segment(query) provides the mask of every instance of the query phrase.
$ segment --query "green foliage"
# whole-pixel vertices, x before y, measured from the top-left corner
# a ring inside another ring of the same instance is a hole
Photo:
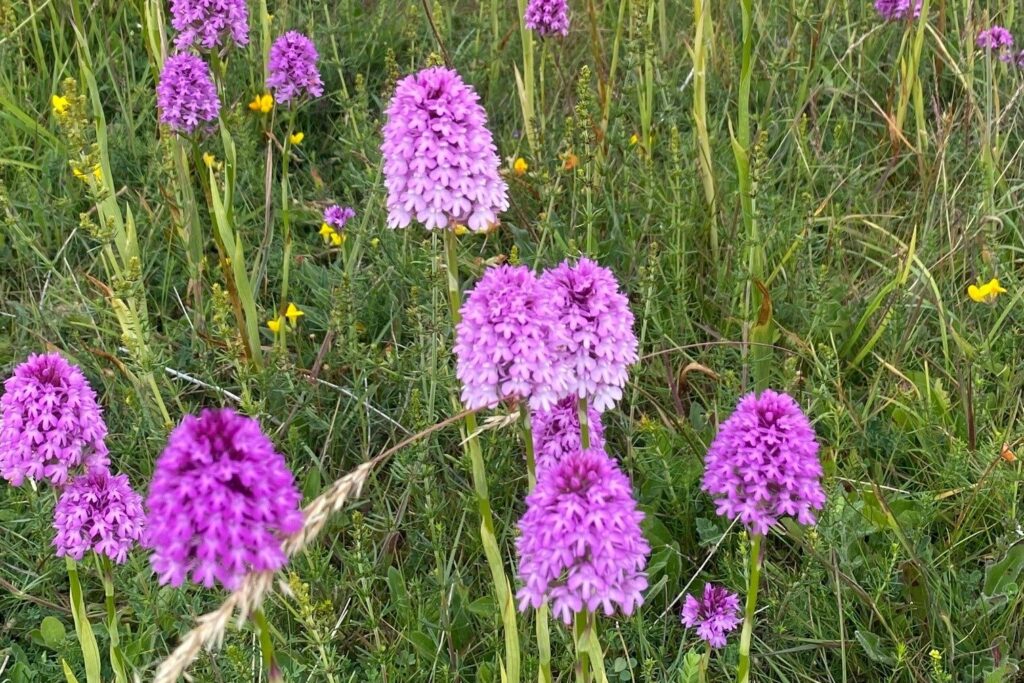
[[[294,112],[294,127],[306,134],[288,162],[292,242],[288,294],[306,314],[280,345],[264,324],[278,315],[284,254],[280,184],[282,117],[263,119],[245,106],[263,87],[259,3],[251,3],[252,46],[228,59],[223,117],[231,137],[199,137],[195,148],[231,165],[202,171],[217,203],[208,205],[192,156],[156,125],[153,69],[141,3],[76,3],[78,34],[68,4],[0,0],[0,364],[6,371],[32,351],[54,347],[82,366],[104,404],[113,463],[143,491],[167,433],[161,402],[173,421],[206,405],[236,404],[257,416],[293,469],[307,501],[362,461],[453,415],[458,402],[441,235],[388,229],[378,147],[383,111],[396,79],[445,53],[482,96],[510,188],[511,205],[496,233],[459,237],[461,283],[468,288],[487,265],[510,257],[541,268],[584,249],[615,270],[630,296],[642,349],[620,407],[604,416],[608,447],[633,478],[652,549],[645,606],[631,617],[598,620],[609,681],[698,681],[704,646],[678,623],[682,596],[711,580],[742,592],[747,542],[700,490],[702,458],[718,424],[761,375],[799,399],[819,432],[829,502],[814,529],[787,525],[768,537],[753,641],[754,681],[1013,681],[1024,658],[1024,557],[1021,464],[999,454],[1023,450],[1024,372],[1019,74],[973,48],[979,16],[966,17],[963,3],[930,3],[929,28],[878,23],[870,2],[753,3],[750,75],[740,72],[745,61],[740,3],[710,3],[704,102],[694,103],[691,4],[665,1],[573,2],[573,30],[567,41],[534,41],[533,130],[527,132],[515,71],[524,69],[515,2],[431,2],[432,27],[419,1],[271,4],[270,31],[306,30],[319,48],[326,96]],[[265,608],[286,680],[500,682],[504,642],[459,429],[451,426],[398,452],[290,567]],[[100,572],[81,562],[81,603],[70,602],[67,570],[52,554],[52,495],[0,485],[0,681],[112,680]],[[120,651],[143,681],[222,592],[158,587],[142,551],[114,570]],[[500,556],[510,559],[526,487],[522,442],[512,426],[484,430],[482,446]],[[191,668],[195,680],[242,682],[258,675],[259,641],[245,626]],[[322,207],[335,201],[357,209],[342,250],[328,248],[317,233]],[[573,633],[550,621],[554,680],[571,680]],[[534,616],[526,612],[518,622],[524,681],[537,675]],[[707,681],[729,680],[739,659],[735,639],[707,661]],[[1009,292],[987,305],[967,299],[967,285],[996,277]],[[739,88],[749,89],[748,139],[734,138]],[[193,209],[204,236],[198,256],[181,240]],[[73,117],[60,121],[49,98],[62,92],[73,100]],[[192,204],[179,192],[180,162],[196,186]],[[85,655],[75,632],[76,615],[95,635]],[[101,162],[102,187],[80,177]],[[917,80],[901,76],[900,63],[915,65]],[[530,165],[523,176],[511,171],[517,156]],[[213,232],[231,249],[222,263]],[[245,359],[258,346],[263,367]]]

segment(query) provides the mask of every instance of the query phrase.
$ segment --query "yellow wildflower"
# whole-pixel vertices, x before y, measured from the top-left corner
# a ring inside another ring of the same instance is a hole
[[[629,139],[629,144],[634,146],[638,144],[639,140],[638,134],[634,133],[633,133]]]
[[[998,279],[994,278],[988,282],[979,286],[971,284],[968,288],[968,296],[974,301],[980,303],[989,303],[995,300],[998,295],[1008,291],[1001,286]]]
[[[375,248],[379,247],[380,242],[379,238],[373,237],[370,241],[370,245]]]
[[[524,175],[528,169],[528,165],[526,161],[521,156],[514,161],[513,168],[515,175],[520,176]]]
[[[469,232],[468,228],[464,225],[459,223],[454,223],[453,230],[456,236],[462,236],[468,234]]]
[[[70,102],[67,97],[56,95],[52,95],[51,102],[53,110],[56,115],[61,116],[65,114],[70,106]]]
[[[345,234],[337,231],[333,231],[330,238],[333,245],[336,246],[340,246],[344,242],[346,238]]]
[[[207,152],[202,155],[203,160],[205,164],[208,168],[214,168],[216,162],[216,158],[212,153]]]
[[[932,649],[929,653],[929,655],[932,659],[936,661],[941,660],[942,656],[940,651],[936,649]]]
[[[294,327],[298,318],[306,314],[293,303],[289,303],[286,311],[284,315],[288,319],[290,324]]]
[[[303,141],[304,137],[304,133],[300,131],[294,133],[289,136],[289,140],[292,145],[298,145]]]
[[[85,172],[79,167],[72,167],[73,176],[78,179],[88,183],[88,178],[89,174]],[[102,182],[102,171],[99,164],[95,164],[91,170],[91,175],[93,176],[97,183]]]
[[[266,324],[272,333],[276,334],[280,331],[283,318],[281,317],[276,318],[278,319],[268,320]]]
[[[247,105],[253,112],[259,112],[265,114],[270,112],[273,108],[273,97],[269,94],[256,95],[253,100]]]

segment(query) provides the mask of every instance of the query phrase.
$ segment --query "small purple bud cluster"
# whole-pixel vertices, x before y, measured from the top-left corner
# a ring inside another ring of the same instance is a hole
[[[712,647],[721,648],[726,645],[726,636],[740,624],[738,595],[722,587],[709,583],[704,585],[704,592],[700,599],[688,594],[681,612],[682,623],[689,628],[696,628],[698,636]]]

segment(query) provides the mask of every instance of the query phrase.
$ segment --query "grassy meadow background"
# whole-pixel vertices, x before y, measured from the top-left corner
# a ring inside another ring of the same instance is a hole
[[[493,234],[459,236],[463,287],[470,287],[487,264],[508,260],[544,267],[584,251],[615,271],[631,301],[642,360],[634,368],[621,406],[606,415],[607,447],[633,479],[652,549],[645,605],[633,617],[604,620],[602,635],[611,681],[687,681],[683,656],[698,640],[679,624],[680,596],[712,580],[743,593],[746,542],[699,489],[703,456],[719,422],[751,386],[751,333],[767,334],[772,385],[794,394],[811,418],[823,446],[828,504],[814,528],[787,526],[768,536],[753,650],[755,681],[1014,681],[1024,652],[1024,532],[1021,528],[1021,421],[1024,398],[1021,70],[988,58],[973,42],[990,22],[1022,27],[1015,1],[930,0],[923,22],[882,22],[869,0],[753,0],[749,178],[739,177],[729,134],[737,129],[742,57],[740,3],[711,0],[704,74],[709,175],[702,171],[695,112],[694,6],[678,0],[573,0],[570,36],[535,43],[537,125],[530,146],[516,83],[524,68],[518,6],[507,0],[268,2],[270,36],[296,28],[317,43],[326,94],[296,111],[293,125],[306,135],[289,160],[292,237],[289,296],[305,313],[282,349],[263,323],[276,316],[284,251],[280,236],[280,149],[285,117],[264,118],[246,105],[264,90],[260,4],[250,3],[252,43],[228,60],[223,116],[236,144],[235,224],[253,268],[263,367],[244,361],[211,239],[198,309],[178,232],[187,210],[176,193],[174,137],[156,126],[154,67],[144,0],[0,0],[0,363],[5,375],[31,352],[55,348],[82,367],[105,407],[112,461],[143,492],[169,430],[145,378],[151,376],[173,422],[203,406],[237,405],[260,420],[295,473],[306,500],[373,455],[459,412],[441,238],[420,228],[388,230],[379,149],[383,112],[397,78],[446,57],[481,95],[509,185],[511,206]],[[294,681],[498,681],[502,635],[482,552],[468,466],[454,425],[399,450],[284,574],[294,596],[273,593],[267,605],[286,679]],[[60,659],[82,667],[70,617],[64,563],[52,555],[51,495],[0,487],[0,682],[63,681]],[[116,574],[122,647],[143,681],[222,591],[161,589],[139,549]],[[509,558],[527,486],[519,433],[498,420],[482,435],[499,542]],[[105,268],[109,246],[95,196],[68,164],[83,153],[103,155],[111,175],[99,200],[133,216],[139,252],[120,275]],[[258,639],[248,627],[230,631],[220,652],[203,655],[191,670],[196,681],[252,681],[260,676]],[[323,206],[336,202],[356,208],[342,250],[329,249],[317,233]],[[50,108],[70,77],[83,98],[85,139],[75,139]],[[145,302],[137,339],[123,334],[110,294]],[[571,634],[552,623],[553,664],[566,681],[573,662]],[[83,571],[90,613],[102,645],[102,588],[91,567]],[[531,615],[519,618],[526,681],[537,671]],[[967,287],[997,276],[1007,292],[986,305],[967,298]],[[735,640],[712,660],[711,680],[727,680],[737,657]],[[740,189],[748,183],[758,235],[745,227]],[[200,139],[199,151],[225,158],[219,137]],[[47,616],[66,625],[67,638],[39,628]],[[211,225],[196,184],[200,220]]]

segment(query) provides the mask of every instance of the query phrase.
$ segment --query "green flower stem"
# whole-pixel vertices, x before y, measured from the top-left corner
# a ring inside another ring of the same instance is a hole
[[[698,667],[698,683],[707,683],[707,673],[709,666],[711,654],[711,648],[709,643],[705,649],[704,653],[701,658]]]
[[[261,654],[264,666],[267,673],[267,678],[269,683],[281,683],[283,678],[277,664],[270,626],[263,610],[260,608],[253,613],[253,619],[258,629],[259,635]]]
[[[739,661],[737,669],[737,683],[749,683],[751,667],[750,660],[750,654],[753,625],[762,560],[761,555],[761,547],[762,535],[754,534],[751,539],[751,548],[749,560],[748,580],[744,620],[740,643]]]
[[[519,411],[520,417],[520,427],[522,431],[526,453],[527,470],[528,478],[528,488],[531,493],[536,485],[536,468],[534,447],[532,433],[532,428],[530,410],[528,404],[524,401],[520,403]]]
[[[603,655],[598,636],[595,615],[587,610],[583,610],[575,615],[573,630],[577,657],[577,661],[575,671],[577,683],[608,683],[603,660]]]
[[[549,622],[549,606],[545,601],[536,612],[536,630],[539,658],[539,666],[538,679],[539,683],[552,683],[551,656]],[[536,485],[536,465],[529,405],[525,401],[520,404],[520,425],[525,445],[528,477],[528,489],[532,492]]]
[[[578,416],[580,427],[580,436],[582,449],[586,450],[591,447],[591,435],[589,426],[588,403],[586,398],[580,398],[578,401]]]
[[[127,683],[128,679],[126,662],[120,646],[119,633],[119,621],[116,613],[113,578],[113,567],[110,559],[104,555],[97,554],[100,567],[100,572],[104,588],[107,619],[107,628],[110,640],[110,663],[118,683]]]
[[[575,676],[577,683],[590,683],[590,668],[588,654],[584,641],[587,631],[587,624],[589,617],[589,612],[585,610],[575,614],[573,627],[574,641],[577,654],[577,660],[575,670]]]
[[[288,303],[289,278],[292,244],[290,225],[290,196],[289,171],[291,148],[291,137],[294,127],[294,111],[289,109],[286,134],[282,144],[281,208],[282,222],[283,255],[282,270],[282,281],[279,314],[283,313]]]
[[[525,20],[526,0],[518,0],[518,11],[523,60],[523,72],[521,76],[521,82],[517,82],[522,113],[524,130],[531,153],[538,154],[538,144],[535,133],[535,118],[536,114],[535,97],[535,77],[533,32],[525,27]]]
[[[697,139],[698,166],[700,171],[704,194],[709,213],[709,240],[711,251],[713,268],[717,269],[720,262],[716,205],[716,192],[711,157],[710,139],[707,122],[706,86],[707,82],[707,63],[713,37],[712,18],[708,0],[694,0],[695,36],[693,46],[694,76],[693,81],[694,93],[692,107],[695,134]]]
[[[77,563],[71,557],[66,557],[66,564],[70,586],[70,598],[71,608],[76,634],[81,650],[85,667],[87,683],[102,683],[99,651],[96,639],[88,619],[83,593],[78,573]]]
[[[470,412],[465,419],[465,449],[470,458],[473,484],[481,521],[481,538],[492,579],[495,598],[503,622],[505,645],[505,680],[509,683],[518,683],[520,679],[520,657],[515,605],[513,604],[511,587],[505,572],[496,538],[481,448],[477,431],[476,415]],[[461,303],[456,236],[452,230],[444,230],[448,292],[453,328],[461,321]]]

